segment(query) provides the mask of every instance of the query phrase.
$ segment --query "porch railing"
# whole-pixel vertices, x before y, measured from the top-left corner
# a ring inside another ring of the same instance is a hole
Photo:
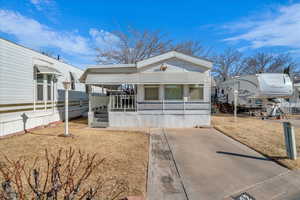
[[[109,101],[109,107],[110,111],[124,111],[128,112],[133,111],[133,112],[137,110],[136,107],[136,95],[111,95]]]
[[[147,111],[160,111],[165,112],[163,111],[170,112],[181,112],[197,110],[209,110],[210,108],[210,104],[209,102],[197,101],[164,101],[166,100],[158,101],[142,101],[138,102],[137,99],[136,95],[111,95],[109,98],[109,111],[115,111],[115,112],[119,111],[126,112]]]

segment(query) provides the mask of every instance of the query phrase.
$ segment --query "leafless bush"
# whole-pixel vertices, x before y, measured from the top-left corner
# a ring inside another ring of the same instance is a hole
[[[27,199],[40,200],[56,200],[60,199],[67,200],[89,200],[100,199],[111,200],[120,198],[128,189],[126,182],[115,178],[104,178],[100,175],[95,175],[95,169],[99,168],[104,161],[104,159],[98,159],[96,154],[88,154],[81,151],[76,152],[73,148],[66,150],[59,149],[55,154],[48,153],[47,148],[45,151],[45,159],[36,158],[30,168],[25,158],[20,158],[15,161],[9,159],[8,157],[4,156],[5,161],[0,163],[0,171],[2,186],[0,190],[0,199],[7,200],[23,200]]]

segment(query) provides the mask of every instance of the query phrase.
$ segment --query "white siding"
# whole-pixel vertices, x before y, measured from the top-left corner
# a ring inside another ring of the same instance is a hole
[[[0,98],[0,104],[13,103],[33,102],[33,71],[32,62],[31,58],[30,51],[26,49],[0,39],[1,56],[0,60],[1,74],[2,74],[0,88],[1,93]]]
[[[167,67],[166,72],[203,72],[207,71],[207,69],[185,61],[177,59],[178,58],[175,58],[160,62],[141,68],[140,71],[145,72],[159,72],[162,65]]]
[[[25,114],[29,117],[28,122],[28,128],[31,128],[59,120],[63,120],[63,108],[61,104],[64,99],[64,90],[62,82],[68,77],[70,72],[74,74],[76,79],[75,86],[75,90],[70,91],[69,96],[70,104],[74,103],[70,107],[70,116],[75,117],[82,114],[87,111],[87,103],[88,98],[85,92],[85,85],[79,82],[79,78],[83,72],[81,69],[75,67],[52,58],[32,50],[2,39],[0,37],[0,136],[19,131],[23,131],[23,123],[21,115]],[[36,87],[34,80],[34,65],[46,63],[61,72],[63,76],[59,76],[56,84],[54,84],[54,99],[47,104],[36,104],[37,111],[32,111],[35,100],[34,92]],[[7,106],[4,104],[27,104],[25,105]],[[53,105],[53,102],[59,102],[59,105]],[[11,110],[11,112],[6,112],[7,110]]]
[[[33,68],[34,64],[41,60],[53,64],[50,66],[60,71],[64,76],[68,76],[70,71],[75,74],[77,79],[80,77],[83,72],[81,69],[77,68],[54,59],[34,51],[4,40],[0,38],[0,67],[1,71],[0,88],[0,104],[33,102],[34,96],[33,98],[34,83],[33,81],[34,77]],[[70,100],[82,98],[86,98],[84,84],[79,83],[79,80],[77,80],[76,85],[76,92],[71,90],[70,95]],[[63,90],[63,86],[62,82],[66,79],[62,76],[58,78],[57,88],[58,90],[58,95],[56,95],[59,99],[63,98],[63,92],[59,90]]]

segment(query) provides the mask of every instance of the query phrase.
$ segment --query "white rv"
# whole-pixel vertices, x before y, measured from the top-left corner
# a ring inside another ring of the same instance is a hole
[[[63,120],[64,98],[64,91],[62,82],[67,78],[71,80],[71,89],[69,92],[69,117],[75,117],[81,115],[88,110],[88,99],[85,90],[85,85],[79,82],[78,79],[84,72],[80,69],[30,49],[0,38],[0,136],[23,131],[39,126],[48,124],[55,121]]]
[[[250,109],[259,109],[263,107],[273,101],[281,102],[285,98],[290,98],[293,94],[293,86],[292,82],[290,78],[287,74],[275,73],[260,73],[262,74],[239,76],[241,77],[235,77],[223,82],[218,84],[217,93],[218,102],[227,104],[233,106],[234,104],[234,90],[237,94],[237,105],[239,109],[249,110]]]

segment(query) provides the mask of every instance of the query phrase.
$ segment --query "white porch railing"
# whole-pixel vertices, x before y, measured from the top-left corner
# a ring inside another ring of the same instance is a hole
[[[112,111],[126,111],[128,112],[133,111],[133,112],[137,110],[136,107],[136,95],[111,95],[109,101],[109,110]]]
[[[171,111],[182,112],[196,110],[209,110],[210,108],[210,104],[209,102],[197,101],[168,101],[164,100],[160,101],[143,101],[137,102],[137,98],[136,95],[113,95],[109,96],[109,103],[108,107],[109,111],[114,112],[120,111],[123,112],[149,111]]]

